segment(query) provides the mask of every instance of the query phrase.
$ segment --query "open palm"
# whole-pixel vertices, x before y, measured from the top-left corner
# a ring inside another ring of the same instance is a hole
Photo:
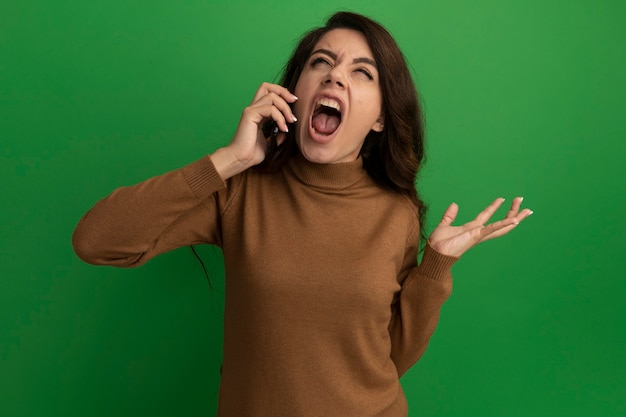
[[[429,238],[429,243],[432,248],[445,255],[459,257],[469,249],[483,241],[503,236],[512,230],[523,220],[533,213],[530,209],[520,209],[523,197],[516,197],[504,219],[488,224],[487,223],[504,201],[504,198],[498,198],[477,215],[474,220],[459,226],[452,226],[458,212],[459,206],[453,202],[446,210],[439,224],[431,234]]]

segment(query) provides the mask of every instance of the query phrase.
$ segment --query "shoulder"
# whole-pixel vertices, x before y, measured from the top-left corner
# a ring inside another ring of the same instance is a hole
[[[223,212],[228,211],[231,207],[241,205],[247,202],[267,200],[267,196],[274,196],[279,193],[284,189],[284,177],[280,171],[272,172],[266,172],[258,170],[253,167],[230,178],[225,181],[225,187],[216,194],[216,199],[218,199]]]
[[[368,209],[372,216],[377,216],[381,222],[384,222],[384,228],[398,239],[404,239],[406,246],[417,247],[420,236],[420,212],[416,203],[408,196],[382,186],[371,179]]]

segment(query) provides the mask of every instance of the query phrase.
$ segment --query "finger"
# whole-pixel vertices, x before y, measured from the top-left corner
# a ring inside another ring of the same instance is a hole
[[[276,137],[276,146],[280,146],[285,140],[287,138],[287,134],[283,132],[279,132]]]
[[[524,209],[514,217],[505,219],[499,222],[493,223],[487,226],[481,231],[482,241],[500,237],[508,233],[520,224],[524,220],[528,217],[533,214],[533,211],[529,209]]]
[[[287,132],[289,131],[287,122],[284,115],[277,107],[271,105],[270,110],[270,116],[277,124],[281,132]]]
[[[480,233],[480,241],[484,241],[498,237],[499,237],[509,232],[519,224],[519,222],[512,218],[508,218],[490,224],[481,228]]]
[[[506,218],[508,218],[515,217],[519,212],[523,199],[523,197],[518,197],[514,198],[510,209],[507,213]]]
[[[516,218],[520,223],[523,219],[524,220],[530,216],[534,213],[531,209],[525,208],[527,209],[523,209],[516,217]]]
[[[263,82],[255,94],[252,103],[256,102],[258,100],[262,97],[270,93],[273,93],[281,97],[288,102],[292,103],[296,101],[297,97],[293,94],[285,87],[275,84]]]
[[[448,226],[452,224],[456,217],[458,212],[458,206],[456,203],[452,203],[446,210],[443,215],[440,224],[442,224]]]
[[[489,220],[505,200],[504,198],[498,198],[477,215],[474,221],[479,223],[483,225],[489,221]]]
[[[284,132],[288,132],[287,122],[282,112],[276,107],[270,104],[266,105],[246,107],[243,117],[258,125],[260,128],[263,121],[269,118],[275,121],[280,130]]]
[[[267,94],[252,104],[252,107],[270,104],[278,108],[285,116],[291,123],[296,123],[297,119],[292,110],[288,102],[283,98],[277,94],[272,92]]]

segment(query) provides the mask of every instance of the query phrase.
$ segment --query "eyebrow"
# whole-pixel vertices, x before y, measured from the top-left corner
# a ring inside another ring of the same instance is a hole
[[[365,63],[370,65],[377,69],[377,67],[376,63],[373,59],[366,57],[361,57],[353,59],[353,64],[360,63]],[[337,54],[329,50],[322,48],[316,50],[311,53],[311,56],[317,53],[322,53],[327,55],[333,59],[334,60],[338,59],[337,58]]]

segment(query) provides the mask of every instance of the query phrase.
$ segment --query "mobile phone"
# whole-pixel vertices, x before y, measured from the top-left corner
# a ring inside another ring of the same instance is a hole
[[[270,140],[270,144],[273,142],[274,147],[276,144],[276,140],[277,136],[281,131],[276,122],[272,119],[271,119],[264,123],[262,127],[262,131],[266,139]],[[291,129],[294,123],[287,123],[287,126]],[[288,105],[292,108],[292,102]]]
[[[280,133],[287,134],[281,131],[277,124],[274,120],[270,120],[262,125],[262,131],[264,136],[268,141],[268,150],[270,151],[277,148],[282,146],[285,142],[285,139],[278,145],[278,136]],[[288,123],[287,125],[290,130],[295,129],[295,123]]]
[[[275,141],[277,136],[280,131],[277,124],[274,120],[270,120],[266,122],[265,122],[262,127],[262,131],[266,139]]]

